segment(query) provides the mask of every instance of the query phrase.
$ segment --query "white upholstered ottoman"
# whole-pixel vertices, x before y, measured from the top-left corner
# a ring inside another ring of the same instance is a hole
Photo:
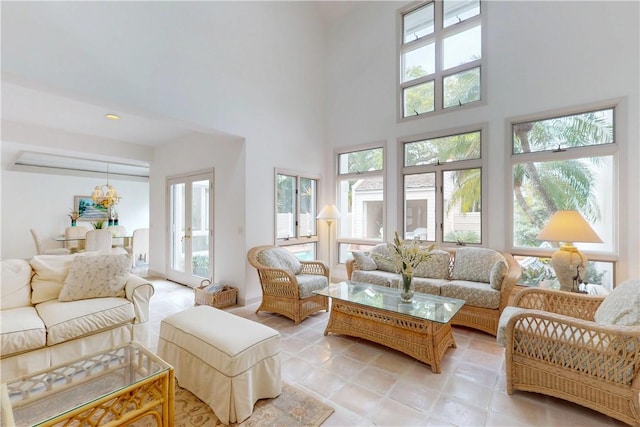
[[[158,355],[174,366],[176,378],[180,386],[190,391],[211,407],[218,418],[225,424],[243,421],[251,415],[256,401],[263,398],[273,398],[280,395],[282,386],[281,377],[280,333],[269,327],[209,306],[198,306],[165,318],[161,323],[158,346]]]

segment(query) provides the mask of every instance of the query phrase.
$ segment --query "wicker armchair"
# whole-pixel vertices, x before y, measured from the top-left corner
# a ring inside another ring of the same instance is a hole
[[[257,269],[263,296],[262,301],[256,312],[265,311],[281,314],[293,320],[296,325],[310,315],[318,311],[328,310],[328,297],[313,294],[313,290],[321,289],[329,285],[329,270],[327,264],[321,261],[299,261],[284,249],[266,245],[255,247],[249,250],[247,257],[250,264]],[[291,268],[285,268],[277,262],[269,262],[264,254],[277,253],[278,249],[281,255],[288,255],[296,260],[286,259],[299,266],[299,270],[295,271],[295,266]]]
[[[535,392],[567,400],[592,409],[632,425],[640,426],[640,326],[614,326],[595,321],[599,319],[598,309],[604,301],[604,297],[557,291],[546,289],[533,288],[521,291],[515,298],[515,307],[508,307],[503,314],[498,335],[499,343],[503,335],[505,347],[507,393],[512,395],[515,390]],[[631,294],[631,311],[638,310],[638,299],[634,298],[635,289]],[[612,311],[621,313],[624,309],[617,301]]]

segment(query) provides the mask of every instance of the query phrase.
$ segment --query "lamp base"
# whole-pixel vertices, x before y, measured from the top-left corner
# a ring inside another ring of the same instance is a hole
[[[574,277],[577,275],[578,269],[585,270],[588,259],[574,246],[565,245],[555,252],[551,258],[551,262],[560,285],[560,290],[565,291],[575,291],[574,286]]]

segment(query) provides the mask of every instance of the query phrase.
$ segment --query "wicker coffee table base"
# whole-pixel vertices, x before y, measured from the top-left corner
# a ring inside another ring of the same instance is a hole
[[[403,314],[361,305],[340,300],[332,299],[330,317],[324,335],[328,334],[329,332],[363,338],[402,352],[430,366],[434,373],[441,373],[440,363],[444,354],[449,347],[456,347],[450,323],[440,323]]]

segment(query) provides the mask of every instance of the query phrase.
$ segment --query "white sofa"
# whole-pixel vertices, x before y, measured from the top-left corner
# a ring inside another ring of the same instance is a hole
[[[508,303],[511,293],[521,274],[521,268],[512,255],[486,248],[474,247],[462,247],[457,249],[449,248],[445,250],[437,249],[432,252],[432,256],[415,268],[413,281],[416,292],[426,293],[465,300],[464,305],[452,320],[452,324],[474,328],[496,336],[500,315]],[[349,280],[386,286],[396,287],[401,277],[394,264],[385,260],[390,258],[387,244],[376,245],[370,252],[352,251],[353,257],[347,263],[347,273]]]
[[[135,331],[149,316],[149,301],[154,291],[152,284],[142,278],[129,273],[127,269],[130,263],[128,255],[97,254],[75,254],[71,255],[39,255],[28,261],[20,259],[2,260],[2,281],[0,285],[0,352],[1,380],[5,380],[37,371],[133,340]]]

